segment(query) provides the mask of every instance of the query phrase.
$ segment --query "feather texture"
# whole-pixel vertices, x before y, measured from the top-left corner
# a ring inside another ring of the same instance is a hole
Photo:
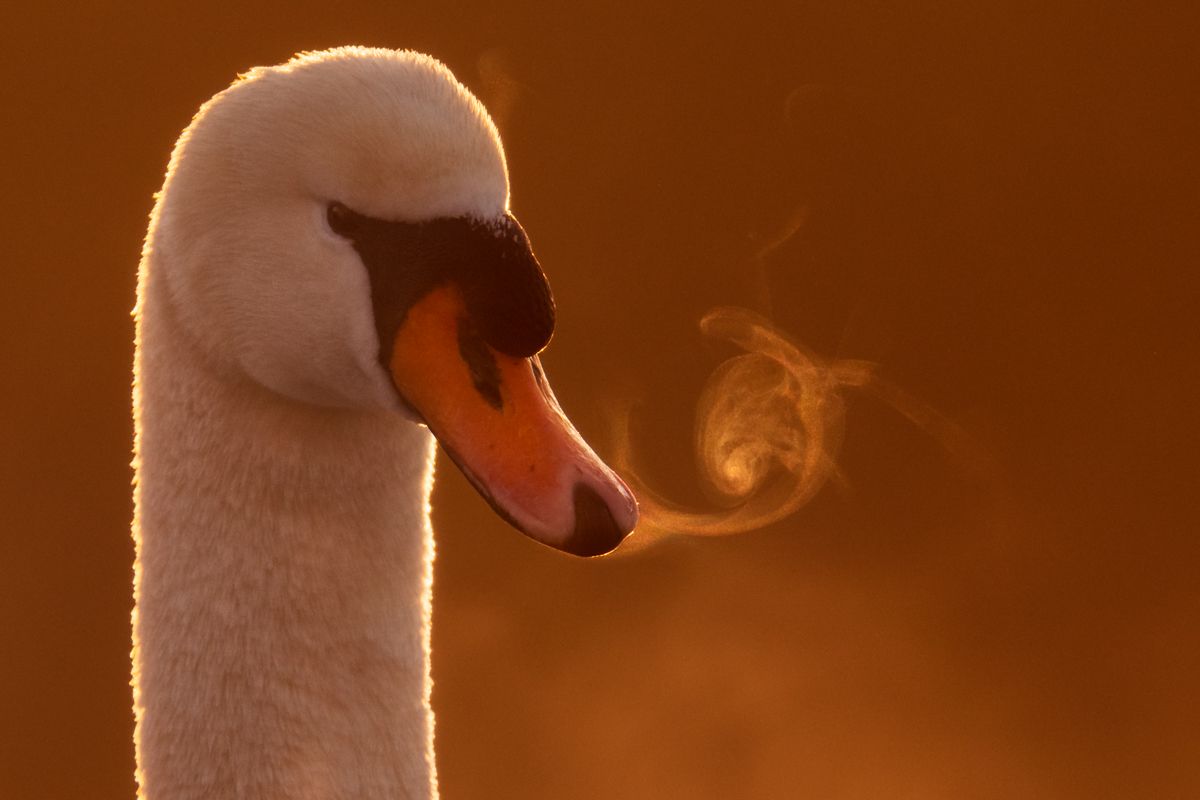
[[[349,247],[323,221],[328,202],[341,201],[384,218],[418,221],[448,215],[498,216],[508,209],[508,183],[501,143],[484,109],[437,61],[415,53],[345,48],[300,56],[281,67],[254,69],[203,106],[176,146],[150,223],[139,274],[133,413],[135,420],[135,588],[133,675],[139,795],[146,800],[362,800],[436,797],[428,653],[433,547],[428,510],[434,451],[430,433],[407,420],[379,363],[367,279]]]

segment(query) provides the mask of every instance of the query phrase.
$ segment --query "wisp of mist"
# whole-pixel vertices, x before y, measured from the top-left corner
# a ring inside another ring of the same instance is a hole
[[[630,553],[674,535],[717,536],[741,533],[763,528],[797,512],[831,479],[838,476],[836,460],[845,424],[845,389],[862,389],[876,396],[936,439],[954,460],[975,472],[983,465],[965,433],[954,423],[898,387],[877,375],[873,363],[857,360],[824,361],[788,337],[766,318],[742,307],[716,307],[704,315],[699,323],[703,335],[730,343],[743,351],[718,365],[707,380],[697,404],[694,432],[695,457],[700,478],[714,500],[715,509],[695,509],[670,501],[651,489],[636,467],[630,408],[619,413],[613,463],[638,496],[642,522],[619,552]]]

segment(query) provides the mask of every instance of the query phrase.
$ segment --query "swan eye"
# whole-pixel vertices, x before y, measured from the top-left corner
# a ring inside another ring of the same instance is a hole
[[[330,203],[327,209],[327,219],[331,229],[339,235],[348,238],[352,238],[359,226],[358,224],[360,216],[341,203],[336,201]]]

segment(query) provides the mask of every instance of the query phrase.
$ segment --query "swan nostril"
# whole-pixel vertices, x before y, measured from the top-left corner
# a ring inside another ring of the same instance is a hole
[[[623,540],[627,534],[620,529],[606,503],[594,489],[580,482],[574,489],[575,527],[571,535],[562,546],[563,550],[574,555],[585,557],[602,555],[615,549]]]
[[[458,353],[468,368],[474,388],[493,409],[502,410],[504,405],[501,389],[501,376],[495,356],[467,319],[460,319],[458,325]]]

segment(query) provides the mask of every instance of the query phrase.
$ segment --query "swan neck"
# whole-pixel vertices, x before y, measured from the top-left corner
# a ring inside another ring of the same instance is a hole
[[[388,412],[358,412],[302,406],[216,368],[190,342],[171,312],[170,297],[143,274],[135,365],[135,589],[133,681],[140,797],[150,800],[271,800],[436,798],[429,696],[429,633],[433,546],[427,511],[434,449],[428,432]]]

